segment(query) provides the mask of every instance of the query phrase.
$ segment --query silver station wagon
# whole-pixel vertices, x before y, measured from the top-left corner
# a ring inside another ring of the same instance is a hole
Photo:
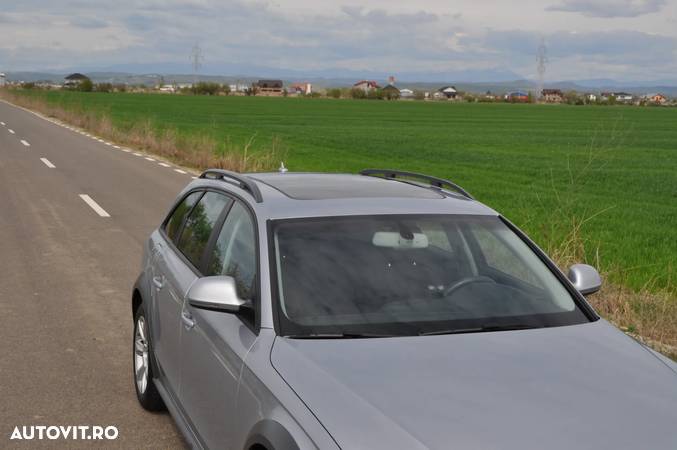
[[[242,174],[210,169],[183,189],[167,217],[146,243],[142,271],[132,291],[134,382],[140,405],[149,410],[168,409],[189,445],[198,448],[227,449],[567,449],[677,449],[677,365],[617,330],[596,314],[583,297],[600,289],[601,280],[595,268],[575,264],[565,276],[536,245],[506,219],[448,180],[394,170],[366,170],[358,174],[268,173]]]

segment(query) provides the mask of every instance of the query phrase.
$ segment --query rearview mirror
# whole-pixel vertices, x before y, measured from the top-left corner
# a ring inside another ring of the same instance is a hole
[[[579,292],[584,295],[592,294],[598,291],[601,287],[602,283],[601,276],[595,268],[589,265],[583,264],[576,264],[571,266],[568,272],[568,278]]]
[[[419,249],[428,247],[428,238],[425,234],[419,233],[412,233],[411,239],[406,239],[398,232],[378,231],[374,233],[372,240],[372,244],[377,247],[384,247],[398,249]]]
[[[237,293],[236,282],[233,277],[225,276],[212,276],[199,279],[193,283],[188,292],[187,298],[190,305],[196,308],[235,313],[246,307],[250,306],[250,302],[239,298]]]

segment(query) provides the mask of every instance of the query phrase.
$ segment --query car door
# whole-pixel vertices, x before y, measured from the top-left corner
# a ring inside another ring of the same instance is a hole
[[[176,288],[177,282],[177,275],[171,275],[177,265],[176,257],[171,254],[176,251],[176,246],[185,222],[196,203],[205,191],[194,191],[185,196],[177,205],[161,228],[163,239],[158,239],[153,249],[151,271],[154,307],[151,320],[152,324],[151,331],[155,353],[167,388],[174,396],[178,391],[179,359],[176,350],[179,340],[179,325],[182,298],[177,296]],[[168,274],[173,279],[172,283],[168,283]]]
[[[181,401],[207,448],[232,448],[233,427],[237,424],[235,405],[239,379],[245,357],[256,338],[255,328],[258,290],[257,282],[258,264],[255,225],[249,210],[237,200],[231,208],[209,252],[205,271],[205,275],[227,275],[235,278],[238,294],[241,299],[251,300],[253,307],[249,312],[234,314],[195,308],[184,301],[184,315],[186,322],[181,338],[181,352],[183,359],[181,381]]]
[[[159,363],[173,395],[178,395],[180,386],[180,367],[183,363],[180,352],[181,316],[183,299],[189,288],[200,275],[200,267],[212,230],[230,201],[225,195],[208,190],[199,199],[187,214],[180,229],[164,250],[159,253],[156,264],[162,277],[160,281],[162,285],[157,300],[160,334],[158,354]]]

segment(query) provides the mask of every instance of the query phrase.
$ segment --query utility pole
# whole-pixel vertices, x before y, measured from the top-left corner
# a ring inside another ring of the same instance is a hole
[[[538,83],[538,89],[537,98],[541,98],[544,86],[544,82],[546,70],[546,63],[548,62],[547,55],[547,49],[545,43],[545,39],[541,37],[541,42],[538,48],[537,61],[537,70],[539,78]]]
[[[194,78],[193,76],[193,86],[197,85],[198,77],[198,72],[201,66],[202,66],[202,62],[204,58],[202,50],[197,42],[192,48],[190,58],[192,65]]]

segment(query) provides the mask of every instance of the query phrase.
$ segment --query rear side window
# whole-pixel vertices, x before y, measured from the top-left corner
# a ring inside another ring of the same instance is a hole
[[[202,256],[206,247],[215,224],[229,200],[226,196],[213,192],[207,192],[200,200],[193,209],[188,218],[182,231],[177,247],[195,267],[199,267]]]
[[[185,197],[183,201],[176,208],[165,225],[165,231],[170,240],[171,240],[176,244],[178,241],[178,234],[186,216],[203,193],[202,191],[194,192]]]

